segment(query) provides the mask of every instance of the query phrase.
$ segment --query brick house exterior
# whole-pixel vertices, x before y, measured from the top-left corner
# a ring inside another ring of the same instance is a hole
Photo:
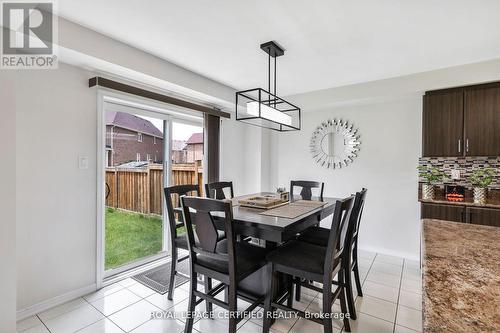
[[[106,166],[116,166],[133,161],[149,161],[157,163],[162,163],[164,158],[163,145],[163,133],[149,121],[140,117],[131,114],[120,112],[108,112],[106,115]]]
[[[203,159],[203,133],[194,133],[188,140],[186,143],[187,157],[187,163],[192,163],[198,161],[202,161]]]

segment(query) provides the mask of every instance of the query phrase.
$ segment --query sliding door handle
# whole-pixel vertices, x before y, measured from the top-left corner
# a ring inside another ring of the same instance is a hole
[[[469,140],[467,137],[466,142],[466,152],[469,152]]]
[[[458,152],[461,153],[461,139],[458,139]]]

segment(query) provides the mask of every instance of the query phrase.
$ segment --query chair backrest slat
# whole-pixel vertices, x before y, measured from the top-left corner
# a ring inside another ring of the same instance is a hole
[[[303,200],[311,200],[313,195],[312,194],[312,189],[319,189],[318,198],[323,201],[323,197],[324,183],[320,182],[310,181],[291,181],[290,186],[290,193],[292,200],[293,198],[295,193],[294,192],[294,188],[296,187],[300,187],[301,189],[300,195]]]
[[[193,193],[197,196],[199,195],[198,190],[198,185],[185,184],[187,185],[177,185],[164,188],[164,195],[166,204],[168,221],[171,237],[173,239],[177,238],[177,233],[175,213],[174,208],[179,207],[180,205],[179,198],[184,195],[189,195],[187,194]],[[179,202],[179,205],[176,203]]]
[[[336,266],[343,251],[343,243],[342,239],[345,234],[352,210],[354,201],[354,197],[351,197],[336,201],[333,216],[332,225],[331,227],[327,246],[325,262],[324,266],[325,274],[331,273]]]
[[[184,218],[184,223],[188,238],[188,245],[191,259],[194,265],[197,263],[197,254],[203,255],[227,263],[230,275],[235,273],[236,262],[235,251],[235,236],[233,228],[232,205],[230,200],[220,200],[205,198],[182,196],[181,202]],[[213,213],[216,213],[218,218],[223,220],[227,243],[227,252],[221,253],[217,252],[217,244],[218,238]],[[196,233],[198,242],[195,241],[194,231]],[[196,223],[196,228],[193,227]]]
[[[363,188],[361,191],[356,193],[352,210],[346,233],[344,242],[345,256],[345,260],[350,262],[351,258],[350,258],[354,243],[356,242],[358,236],[359,228],[360,223],[365,202],[366,199],[367,189]]]
[[[207,198],[217,199],[219,200],[230,199],[234,198],[233,184],[230,180],[230,182],[216,182],[210,183],[205,185],[205,190]],[[227,198],[224,192],[224,189],[226,189],[229,188],[231,198]]]

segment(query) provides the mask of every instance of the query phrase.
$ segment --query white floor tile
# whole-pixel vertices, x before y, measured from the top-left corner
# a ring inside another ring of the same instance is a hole
[[[381,254],[377,254],[377,255],[375,258],[375,262],[380,262],[392,264],[402,266],[404,261],[404,259],[400,257],[398,257],[387,255]]]
[[[123,331],[111,321],[109,319],[105,318],[91,325],[86,327],[80,331],[77,332],[79,333],[123,333]]]
[[[131,278],[128,278],[118,282],[118,284],[122,285],[124,287],[129,287],[135,284],[140,283],[135,280]]]
[[[361,270],[369,270],[373,263],[373,260],[370,259],[358,258],[358,263],[360,271]]]
[[[374,262],[371,268],[371,271],[376,271],[388,274],[396,275],[401,276],[402,270],[402,266],[390,264],[382,262]]]
[[[395,328],[394,333],[414,333],[418,331],[412,330],[410,329],[402,326],[396,325],[395,324]]]
[[[89,302],[92,302],[119,291],[125,287],[121,285],[116,283],[105,287],[95,292],[85,296],[83,298]]]
[[[323,333],[324,329],[323,325],[317,323],[303,318],[300,318],[295,324],[290,331],[290,333]],[[341,330],[335,327],[335,325],[334,324],[333,331],[335,333],[340,332]]]
[[[155,293],[150,296],[146,297],[146,300],[156,306],[163,310],[167,310],[176,304],[185,301],[189,297],[189,293],[182,289],[177,288],[174,293],[173,300],[168,300],[167,294],[162,295],[157,293]]]
[[[404,263],[405,269],[411,269],[420,270],[421,266],[420,262],[415,260],[413,260],[405,259]]]
[[[400,276],[398,275],[389,274],[373,270],[368,273],[368,274],[365,281],[369,281],[385,285],[390,287],[397,288],[399,289],[401,280]]]
[[[127,289],[123,289],[117,292],[91,303],[92,305],[105,315],[108,316],[128,306],[141,300],[141,298],[133,293]]]
[[[379,298],[388,301],[395,303],[397,303],[399,290],[398,289],[372,282],[366,280],[363,286],[363,293],[367,295]]]
[[[88,304],[77,308],[69,312],[63,314],[57,317],[51,319],[44,322],[45,324],[52,333],[59,333],[74,332],[85,327],[90,325],[104,318],[102,314],[93,307]]]
[[[358,258],[370,259],[373,260],[375,258],[376,254],[375,252],[372,252],[358,249]]]
[[[215,333],[223,332],[227,332],[228,330],[228,320],[216,319],[218,320],[212,319],[200,319],[194,323],[193,328],[200,332]],[[240,322],[240,327],[243,326],[244,322]]]
[[[262,326],[259,325],[249,320],[250,321],[245,322],[238,330],[239,333],[262,333]]]
[[[314,313],[318,313],[322,312],[322,299],[318,298],[314,299],[306,310],[306,312]],[[342,312],[340,306],[339,300],[337,299],[334,303],[331,310],[332,313],[338,313],[340,314]],[[333,323],[333,327],[337,329],[341,329],[343,325],[343,324],[342,320],[336,319],[334,319]]]
[[[22,331],[22,333],[50,333],[47,329],[43,324],[39,324],[39,325],[32,327],[26,330]],[[20,332],[19,330],[18,332]]]
[[[420,270],[419,269],[405,268],[403,271],[403,279],[405,279],[417,281],[421,281],[422,279],[422,275]]]
[[[274,323],[271,327],[271,331],[278,333],[285,333],[289,332],[289,331],[299,318],[291,317],[293,318],[280,318],[276,319]],[[279,310],[278,311],[283,314],[283,311]]]
[[[111,320],[124,331],[128,332],[136,328],[142,324],[150,320],[152,317],[151,313],[161,311],[161,310],[145,300],[142,300],[129,306],[113,314],[108,318]]]
[[[399,304],[401,305],[421,311],[422,309],[422,295],[420,294],[409,292],[402,290],[400,291]]]
[[[34,327],[41,325],[42,323],[38,317],[36,316],[32,316],[17,322],[17,331],[20,332],[28,329]]]
[[[74,300],[55,307],[43,312],[39,314],[38,313],[39,318],[43,321],[46,321],[73,310],[82,306],[88,304],[83,298],[79,298]]]
[[[397,304],[377,298],[366,295],[363,297],[358,297],[355,304],[357,312],[360,312],[366,314],[391,322],[395,322]]]
[[[403,306],[398,306],[397,318],[396,319],[396,324],[402,326],[421,332],[422,330],[422,312],[417,310],[408,308]]]
[[[134,333],[179,333],[184,331],[185,326],[183,322],[176,320],[172,319],[168,319],[162,320],[154,319],[145,323],[132,331]]]
[[[403,278],[401,284],[401,290],[407,291],[415,293],[422,294],[422,281],[420,280],[415,280],[407,279]]]
[[[392,333],[394,324],[390,322],[377,318],[361,313],[358,316],[357,320],[351,320],[350,323],[352,333]]]
[[[135,294],[141,297],[141,298],[145,298],[151,295],[155,294],[155,291],[147,287],[140,283],[136,283],[126,288],[131,291]],[[175,291],[174,294],[175,296]]]

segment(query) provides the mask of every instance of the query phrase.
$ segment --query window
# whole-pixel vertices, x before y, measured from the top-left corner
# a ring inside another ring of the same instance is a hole
[[[153,137],[153,144],[156,145],[156,137]]]
[[[142,133],[138,133],[137,136],[138,143],[139,142],[143,142],[143,137]]]
[[[148,162],[151,160],[151,155],[149,154],[147,154],[146,159]]]
[[[141,155],[142,154],[138,153],[136,155],[136,160],[137,162],[141,161]]]

